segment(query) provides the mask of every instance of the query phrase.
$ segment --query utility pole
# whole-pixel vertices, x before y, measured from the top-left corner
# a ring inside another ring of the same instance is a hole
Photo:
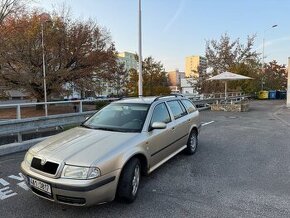
[[[142,17],[141,4],[141,0],[139,0],[139,12],[138,10],[139,14],[139,35],[138,33],[139,37],[139,74],[138,89],[138,93],[139,97],[142,97],[143,95],[143,89],[142,72],[142,60],[143,62],[142,57]]]
[[[51,22],[51,18],[49,14],[45,13],[43,13],[40,15],[41,29],[41,40],[42,52],[42,56],[43,74],[43,83],[44,95],[45,111],[45,115],[47,118],[48,114],[47,99],[47,92],[46,75],[46,71],[45,54],[44,37],[44,24],[48,22]]]
[[[290,57],[288,57],[288,72],[287,87],[287,101],[286,105],[289,109],[290,107]]]
[[[42,21],[41,26],[41,34],[42,38],[41,36],[42,41],[41,39],[42,49],[42,60],[43,64],[42,62],[43,68],[43,82],[44,94],[45,110],[45,114],[46,118],[48,115],[47,100],[47,96],[46,79],[46,70],[45,57],[44,40],[44,25]]]
[[[275,28],[279,25],[275,25],[271,26],[271,28],[266,29],[265,28],[263,37],[262,50],[262,71],[261,86],[261,90],[265,89],[264,88],[264,81],[265,65],[264,67],[265,63],[265,37],[266,31],[267,31],[273,28]]]

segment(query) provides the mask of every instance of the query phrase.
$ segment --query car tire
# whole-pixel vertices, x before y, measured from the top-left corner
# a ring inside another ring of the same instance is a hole
[[[117,190],[117,197],[118,201],[127,203],[131,203],[136,199],[138,192],[140,182],[141,174],[141,165],[139,159],[135,158],[133,158],[127,163],[123,169],[121,174],[120,177]]]
[[[196,130],[192,130],[190,134],[188,139],[187,146],[185,150],[185,154],[190,155],[191,155],[195,154],[198,146],[198,134]]]

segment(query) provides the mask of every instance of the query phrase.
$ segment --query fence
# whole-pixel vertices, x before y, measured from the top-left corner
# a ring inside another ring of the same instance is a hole
[[[38,102],[24,103],[4,104],[0,104],[0,110],[3,109],[15,109],[15,119],[22,119],[22,112],[21,112],[24,108],[28,108],[40,106],[41,107],[45,105],[49,106],[58,106],[62,105],[71,106],[72,111],[71,112],[79,113],[83,113],[84,111],[84,104],[91,104],[93,107],[93,111],[95,110],[94,105],[95,107],[95,102],[102,101],[113,101],[118,99],[116,98],[109,98],[107,99],[100,99],[92,101],[86,100],[65,101],[58,101],[43,103],[45,102]]]
[[[83,111],[83,106],[85,102],[107,101],[113,101],[117,99],[108,99],[104,100],[88,101],[81,100],[75,101],[71,101],[49,102],[46,104],[51,105],[57,105],[61,104],[78,105],[78,111],[71,113],[45,116],[21,119],[21,109],[27,107],[39,105],[44,105],[44,103],[35,103],[13,104],[6,104],[0,105],[0,109],[3,108],[16,108],[16,119],[4,120],[0,121],[0,137],[12,135],[17,135],[17,142],[22,142],[22,134],[26,132],[33,131],[37,131],[46,129],[51,128],[55,128],[60,126],[77,125],[83,122],[86,118],[90,116],[96,112],[96,110],[88,111]],[[195,104],[200,110],[208,108],[211,104],[216,103],[220,101],[224,101],[224,98],[213,98],[196,100],[196,96],[188,96]],[[232,102],[237,102],[248,96],[236,96],[228,97],[228,101]]]

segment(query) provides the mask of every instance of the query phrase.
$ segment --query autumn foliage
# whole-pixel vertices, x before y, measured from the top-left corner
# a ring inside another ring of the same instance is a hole
[[[11,16],[4,21],[0,27],[0,81],[11,88],[22,89],[29,93],[33,97],[39,100],[44,98],[43,82],[42,39],[41,32],[43,27],[44,38],[44,50],[46,66],[46,71],[47,93],[49,97],[55,94],[58,95],[66,91],[64,84],[72,84],[76,89],[82,91],[99,89],[99,80],[109,80],[111,74],[116,66],[116,53],[114,45],[108,32],[94,21],[76,21],[60,13],[54,12],[49,20],[45,20],[41,19],[41,12],[37,11],[30,12],[26,11],[15,16]]]
[[[149,57],[144,60],[142,64],[143,66],[143,96],[148,96],[165,95],[170,94],[169,82],[162,64],[151,57]],[[128,84],[127,87],[129,95],[133,96],[137,96],[138,94],[138,74],[136,70],[132,69],[131,68],[130,75],[130,79]]]

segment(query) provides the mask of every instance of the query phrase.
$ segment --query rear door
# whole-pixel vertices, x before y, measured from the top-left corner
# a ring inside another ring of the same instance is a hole
[[[189,131],[189,125],[187,117],[187,112],[184,107],[179,100],[170,100],[172,101],[168,101],[167,104],[174,118],[173,122],[175,130],[174,133],[174,139],[175,137],[174,144],[175,150],[176,150],[183,146],[187,144],[188,135]]]
[[[191,130],[192,126],[200,127],[198,126],[200,125],[199,118],[199,113],[198,111],[191,101],[187,99],[182,99],[181,101],[184,106],[186,109],[188,113],[187,117],[188,125],[189,123],[189,127]]]

